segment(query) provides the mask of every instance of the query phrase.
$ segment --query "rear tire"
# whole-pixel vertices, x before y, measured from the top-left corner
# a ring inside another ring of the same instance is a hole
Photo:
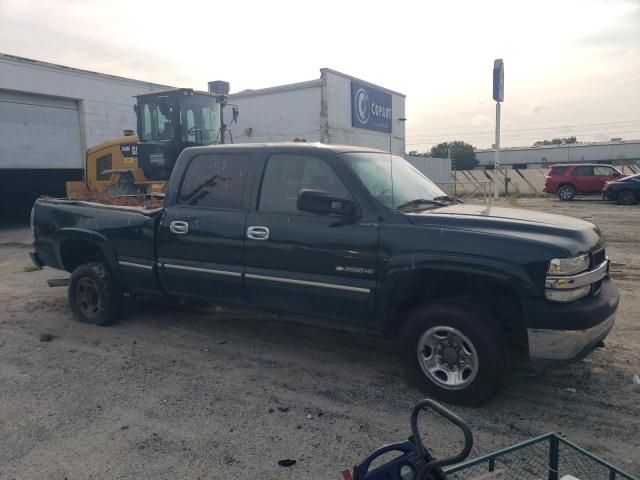
[[[570,185],[562,185],[558,190],[558,196],[561,201],[566,201],[573,200],[576,194],[576,191],[574,187]]]
[[[638,202],[638,199],[636,195],[633,191],[629,190],[622,190],[618,195],[618,202],[623,205],[630,205],[634,204]]]
[[[400,335],[401,358],[407,376],[421,391],[429,396],[448,403],[466,405],[479,405],[491,399],[498,391],[503,384],[506,373],[506,352],[504,334],[501,328],[494,318],[479,305],[463,300],[451,300],[434,303],[416,308],[409,316]]]
[[[105,265],[95,262],[81,265],[74,270],[71,276],[68,288],[68,298],[71,310],[80,322],[104,326],[114,323],[119,317],[121,309],[123,296],[122,290]]]

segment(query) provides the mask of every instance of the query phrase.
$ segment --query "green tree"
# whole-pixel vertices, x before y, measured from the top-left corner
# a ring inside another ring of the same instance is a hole
[[[572,136],[568,137],[558,138],[554,138],[551,140],[546,140],[535,142],[533,146],[544,145],[552,145],[573,144],[578,143],[576,136]]]
[[[431,150],[431,156],[439,158],[447,158],[449,147],[451,150],[452,168],[459,170],[470,170],[477,166],[479,163],[476,156],[474,147],[470,144],[463,141],[455,141],[451,142],[445,142],[434,146]]]

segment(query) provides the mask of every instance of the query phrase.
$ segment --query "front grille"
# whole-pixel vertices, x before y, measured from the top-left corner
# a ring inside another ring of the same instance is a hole
[[[591,264],[590,269],[592,269],[600,265],[605,261],[606,257],[605,248],[602,248],[599,250],[591,253]]]

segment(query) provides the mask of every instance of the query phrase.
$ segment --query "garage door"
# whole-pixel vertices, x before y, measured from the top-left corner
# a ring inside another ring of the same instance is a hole
[[[81,144],[81,133],[77,101],[53,97],[0,90],[0,168],[47,168],[83,168],[83,154]]]

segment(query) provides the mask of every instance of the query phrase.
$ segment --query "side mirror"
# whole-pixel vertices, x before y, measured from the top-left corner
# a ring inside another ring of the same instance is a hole
[[[138,114],[138,110],[139,110],[138,104],[134,104],[133,107],[134,112],[137,114]]]
[[[237,122],[239,115],[239,111],[237,106],[233,104],[232,109],[232,123]]]
[[[297,200],[297,208],[302,211],[327,215],[333,214],[348,217],[352,217],[356,215],[358,208],[356,203],[350,199],[335,196],[325,191],[304,189],[299,192]]]

